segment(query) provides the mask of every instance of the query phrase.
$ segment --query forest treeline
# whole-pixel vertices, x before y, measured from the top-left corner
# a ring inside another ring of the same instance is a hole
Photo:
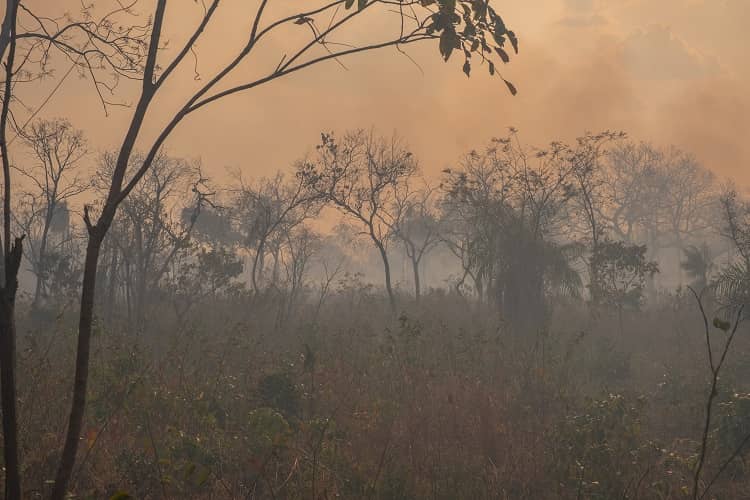
[[[585,134],[573,144],[554,142],[542,148],[524,144],[516,130],[468,153],[435,179],[424,176],[416,157],[399,136],[381,136],[372,130],[355,130],[338,136],[326,133],[310,155],[269,177],[251,178],[238,168],[223,187],[207,177],[199,162],[160,153],[144,179],[124,202],[99,257],[98,314],[106,321],[123,320],[133,332],[147,328],[150,316],[166,314],[165,305],[179,318],[196,301],[228,295],[245,295],[250,300],[271,300],[281,304],[280,316],[287,316],[307,302],[323,302],[332,282],[376,268],[381,277],[373,284],[384,293],[394,314],[404,302],[420,301],[426,279],[433,287],[484,304],[510,324],[522,329],[543,327],[555,299],[565,297],[587,303],[594,310],[637,310],[647,302],[656,303],[661,291],[688,285],[698,292],[708,289],[718,302],[727,306],[741,304],[746,285],[750,205],[727,180],[722,182],[687,152],[629,140],[624,133]],[[111,153],[90,154],[82,133],[65,120],[35,122],[26,138],[31,153],[30,168],[17,167],[29,181],[13,212],[18,234],[26,234],[25,258],[32,275],[29,297],[31,308],[57,310],[80,290],[84,236],[79,206],[89,214],[101,209],[94,200],[102,199],[115,160]],[[438,279],[421,276],[435,254],[446,269]],[[409,264],[408,282],[394,283],[393,261]],[[134,154],[132,168],[138,167],[143,155]],[[659,286],[659,273],[669,278]]]
[[[141,182],[123,202],[100,252],[95,308],[96,358],[77,491],[100,495],[283,498],[557,498],[686,498],[711,488],[732,496],[747,486],[742,458],[749,437],[745,362],[730,362],[720,377],[732,385],[719,393],[719,375],[728,354],[748,352],[747,338],[734,339],[747,301],[750,205],[728,182],[722,182],[687,152],[631,140],[619,131],[584,135],[571,144],[527,145],[514,129],[469,153],[434,178],[427,177],[403,138],[368,130],[324,134],[308,155],[270,177],[252,178],[238,169],[223,186],[211,180],[199,162],[160,152]],[[36,121],[25,140],[31,154],[25,174],[31,179],[13,211],[19,232],[26,234],[25,259],[31,278],[21,296],[23,368],[34,376],[21,384],[22,425],[45,446],[37,450],[27,440],[28,479],[41,493],[51,471],[47,449],[56,449],[62,422],[50,416],[66,406],[59,376],[74,347],[66,336],[80,289],[84,235],[80,211],[93,218],[113,168],[113,154],[91,154],[82,133],[65,120]],[[407,269],[408,281],[395,280],[394,261]],[[135,152],[130,169],[137,169],[143,155]],[[32,411],[44,399],[43,414]],[[706,341],[711,362],[705,370]]]

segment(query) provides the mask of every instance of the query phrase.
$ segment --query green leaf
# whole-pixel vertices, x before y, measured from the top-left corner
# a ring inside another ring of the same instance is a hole
[[[354,0],[346,0],[345,5],[344,5],[347,10],[351,8],[353,6],[354,2]]]
[[[369,0],[358,0],[358,10],[362,10],[367,4],[367,1]]]
[[[518,54],[519,50],[518,39],[514,32],[512,31],[507,31],[507,34],[510,41],[513,47],[515,53]]]
[[[111,496],[109,500],[130,500],[134,497],[132,497],[127,493],[123,491],[118,491]]]
[[[513,96],[517,95],[517,90],[515,86],[510,82],[504,79],[503,80],[504,82]]]
[[[442,33],[440,39],[439,46],[440,52],[443,57],[445,61],[448,61],[453,50],[459,45],[459,41],[457,36],[455,32],[451,29],[445,29]]]
[[[495,66],[493,62],[491,61],[489,61],[489,73],[490,75],[494,75],[495,73]]]
[[[713,326],[721,330],[726,332],[730,329],[731,325],[729,322],[721,320],[720,318],[716,317],[713,321]]]
[[[437,0],[440,5],[440,9],[446,12],[454,12],[455,10],[456,4],[456,0]]]
[[[495,24],[494,31],[495,37],[501,36],[507,33],[507,28],[503,20],[494,10],[490,8],[491,16]]]
[[[498,55],[504,63],[508,63],[510,60],[509,56],[506,51],[499,47],[495,47],[494,49]]]
[[[469,59],[466,59],[464,64],[463,67],[463,71],[466,75],[468,78],[470,75],[471,68]]]

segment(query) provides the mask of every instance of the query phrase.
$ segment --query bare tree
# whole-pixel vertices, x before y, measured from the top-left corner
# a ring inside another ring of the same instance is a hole
[[[392,237],[396,214],[393,209],[399,187],[417,172],[416,159],[397,136],[388,139],[376,136],[373,132],[359,130],[346,134],[340,142],[331,135],[322,133],[322,144],[318,146],[318,159],[314,162],[306,162],[299,166],[298,173],[310,191],[321,196],[345,215],[358,223],[377,249],[382,261],[386,291],[392,311],[396,312],[396,300],[392,285],[390,261],[388,255],[388,245]]]
[[[298,226],[284,233],[285,244],[281,258],[286,276],[285,307],[283,317],[290,317],[306,285],[306,280],[312,258],[317,252],[319,245],[319,235],[309,228],[304,226]]]
[[[274,269],[278,269],[279,247],[285,243],[285,238],[306,220],[317,215],[320,209],[320,195],[306,190],[303,180],[299,177],[288,179],[280,173],[271,178],[263,178],[252,184],[247,183],[238,175],[238,182],[241,186],[234,194],[234,219],[242,244],[251,254],[250,278],[253,291],[258,296],[264,291],[263,276],[266,257],[270,255],[274,260]],[[276,285],[276,276],[272,273],[270,285]]]
[[[715,176],[700,165],[694,157],[675,148],[671,148],[664,153],[663,177],[665,186],[663,204],[663,213],[664,231],[670,238],[666,246],[674,249],[679,259],[691,241],[699,240],[712,225],[711,219],[717,201]],[[681,266],[678,272],[681,276]]]
[[[415,300],[419,303],[421,296],[420,266],[424,257],[430,253],[441,241],[438,218],[433,205],[433,196],[434,190],[428,186],[416,191],[411,191],[408,180],[401,188],[396,190],[394,205],[391,211],[394,215],[393,231],[395,236],[402,242],[407,257],[411,263],[415,290]]]
[[[32,152],[37,163],[29,169],[16,168],[26,179],[31,187],[22,200],[24,208],[17,210],[14,216],[23,233],[27,235],[26,256],[36,277],[32,308],[38,307],[40,299],[47,293],[47,283],[50,270],[48,254],[55,254],[70,239],[68,203],[71,199],[85,192],[91,185],[81,173],[81,163],[87,153],[87,145],[81,131],[74,129],[67,120],[40,120],[32,124],[28,132],[23,132],[22,136]],[[57,241],[51,241],[51,232],[58,233]]]
[[[617,239],[632,243],[641,242],[650,244],[647,233],[657,226],[664,187],[662,183],[663,179],[660,174],[661,154],[654,146],[644,143],[625,143],[612,149],[607,167],[604,173],[603,186],[605,202],[601,209],[608,229],[612,231]]]

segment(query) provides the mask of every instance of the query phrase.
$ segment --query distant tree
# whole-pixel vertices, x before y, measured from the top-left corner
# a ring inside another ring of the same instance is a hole
[[[412,268],[416,302],[420,301],[421,289],[420,266],[424,257],[430,253],[441,241],[439,222],[434,206],[433,195],[434,191],[428,186],[416,191],[411,190],[407,181],[395,193],[393,207],[391,211],[394,215],[393,230],[395,237],[402,242],[406,255],[410,262]]]
[[[251,262],[250,275],[252,288],[256,296],[265,291],[263,277],[266,259],[269,255],[274,260],[269,286],[273,287],[277,285],[280,253],[288,235],[310,218],[318,214],[321,207],[321,196],[306,189],[305,181],[300,176],[289,178],[280,173],[270,178],[263,178],[252,184],[246,183],[238,176],[239,188],[235,190],[233,198],[233,211],[234,225],[240,237],[240,244],[251,252]]]
[[[281,258],[286,277],[285,282],[285,293],[284,300],[286,304],[282,311],[282,321],[291,316],[305,287],[312,258],[316,255],[319,247],[320,237],[310,228],[303,226],[297,226],[284,234],[284,247]]]
[[[81,173],[82,161],[88,152],[86,142],[81,131],[77,130],[67,120],[37,120],[22,136],[32,153],[36,164],[27,169],[17,168],[30,185],[14,216],[21,232],[27,236],[26,255],[36,278],[32,305],[34,309],[48,292],[47,286],[55,267],[50,261],[64,258],[61,252],[70,238],[68,202],[88,189],[91,185]]]
[[[713,226],[717,196],[716,181],[713,173],[701,166],[694,157],[674,147],[664,153],[664,162],[661,174],[664,178],[663,219],[663,231],[667,236],[668,240],[665,246],[672,247],[680,257],[691,242],[705,235],[705,231]]]
[[[123,202],[110,237],[120,258],[119,275],[112,276],[111,286],[122,285],[130,326],[135,331],[141,331],[145,326],[149,307],[161,281],[169,270],[178,253],[186,250],[198,214],[204,202],[203,194],[197,187],[204,183],[198,167],[184,160],[161,154],[156,158],[152,167],[128,199]],[[113,167],[113,157],[110,153],[103,155],[102,164],[97,176],[97,184],[108,178]],[[186,208],[192,211],[193,216],[186,220],[181,220],[181,212]],[[179,207],[184,199],[188,199],[188,207]],[[192,199],[187,195],[192,192]]]
[[[399,137],[394,136],[389,139],[377,136],[372,132],[358,131],[348,133],[339,141],[329,134],[322,134],[322,143],[317,147],[318,155],[315,161],[306,162],[299,166],[297,174],[304,182],[310,192],[320,196],[346,216],[358,224],[377,249],[382,261],[386,291],[392,311],[396,312],[396,300],[391,277],[391,267],[388,255],[388,246],[393,236],[397,213],[394,209],[398,191],[417,171],[417,163],[413,155],[405,146]]]
[[[630,243],[642,242],[654,246],[655,231],[657,231],[661,214],[661,206],[666,187],[660,171],[662,155],[658,149],[648,143],[634,143],[628,142],[611,149],[607,168],[604,172],[603,189],[606,203],[602,207],[607,227],[617,239]]]
[[[201,242],[210,246],[222,245],[231,246],[235,245],[239,242],[240,236],[233,225],[232,220],[231,207],[219,206],[215,203],[205,205],[196,216],[194,207],[191,206],[183,207],[180,216],[183,225],[189,225],[195,216],[195,220],[193,230],[193,236]]]
[[[634,245],[619,241],[607,241],[600,244],[596,253],[591,258],[598,270],[596,281],[592,281],[589,286],[595,289],[590,293],[600,298],[600,303],[613,308],[617,311],[621,334],[623,330],[622,320],[623,310],[627,308],[638,310],[641,305],[647,277],[659,271],[657,263],[646,259],[647,249],[645,245]]]
[[[733,254],[730,261],[718,271],[713,283],[717,298],[724,306],[734,308],[750,305],[750,203],[740,197],[736,190],[728,187],[722,195],[720,199],[723,215],[722,235],[731,245]]]
[[[457,214],[467,240],[461,246],[468,264],[473,267],[478,291],[486,287],[486,294],[495,299],[504,318],[521,331],[533,330],[545,319],[547,306],[545,295],[554,276],[571,278],[567,288],[576,288],[577,274],[565,256],[567,243],[557,238],[572,211],[570,204],[575,192],[571,165],[567,157],[567,148],[559,143],[552,143],[547,149],[535,150],[521,146],[514,129],[508,137],[495,139],[485,153],[471,152],[460,169],[447,171],[444,186],[447,198],[444,204],[449,213]]]
[[[713,258],[710,247],[705,243],[699,246],[695,245],[687,246],[683,251],[683,259],[680,264],[682,269],[691,280],[690,286],[696,290],[701,291],[707,287],[714,267]]]
[[[612,149],[606,169],[604,190],[606,202],[601,213],[614,237],[632,243],[647,244],[650,259],[657,259],[663,250],[673,250],[679,258],[671,260],[679,264],[686,246],[704,241],[709,235],[711,225],[710,220],[715,220],[717,212],[715,177],[688,154],[676,148],[658,148],[647,143],[625,143]],[[651,294],[655,294],[655,283],[648,278],[648,288]],[[678,267],[676,274],[679,280],[682,276],[682,268]]]
[[[174,267],[174,271],[169,273],[165,278],[165,289],[170,292],[170,297],[176,314],[181,323],[189,318],[187,314],[194,305],[207,298],[214,300],[219,297],[240,293],[245,287],[239,280],[244,268],[241,256],[237,255],[232,249],[220,244],[207,247],[192,241],[191,247],[185,252],[177,256]]]
[[[606,236],[608,230],[603,214],[605,210],[606,198],[605,183],[606,175],[604,161],[608,155],[608,148],[615,142],[625,138],[625,133],[606,131],[598,134],[587,134],[578,138],[575,146],[569,148],[568,155],[571,165],[576,194],[573,199],[576,203],[583,231],[583,240],[588,247],[589,255],[595,255],[598,251],[599,244]],[[595,259],[588,259],[589,282],[597,281],[598,270]],[[598,301],[599,297],[592,295],[591,300],[595,305]],[[597,289],[591,288],[592,293]]]

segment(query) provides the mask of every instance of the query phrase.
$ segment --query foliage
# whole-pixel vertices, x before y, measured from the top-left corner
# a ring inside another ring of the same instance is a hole
[[[603,303],[613,307],[639,309],[642,302],[646,279],[658,272],[658,263],[646,259],[646,247],[642,245],[629,245],[621,241],[608,241],[600,244],[592,257],[592,263],[598,270],[597,280],[590,285],[592,289],[592,295],[600,298]]]
[[[643,439],[642,432],[645,401],[641,399],[632,400],[620,394],[608,394],[603,398],[590,400],[581,413],[568,416],[555,432],[554,465],[557,477],[561,479],[561,491],[577,491],[580,498],[603,499],[624,496],[641,473],[641,469],[658,449]]]

